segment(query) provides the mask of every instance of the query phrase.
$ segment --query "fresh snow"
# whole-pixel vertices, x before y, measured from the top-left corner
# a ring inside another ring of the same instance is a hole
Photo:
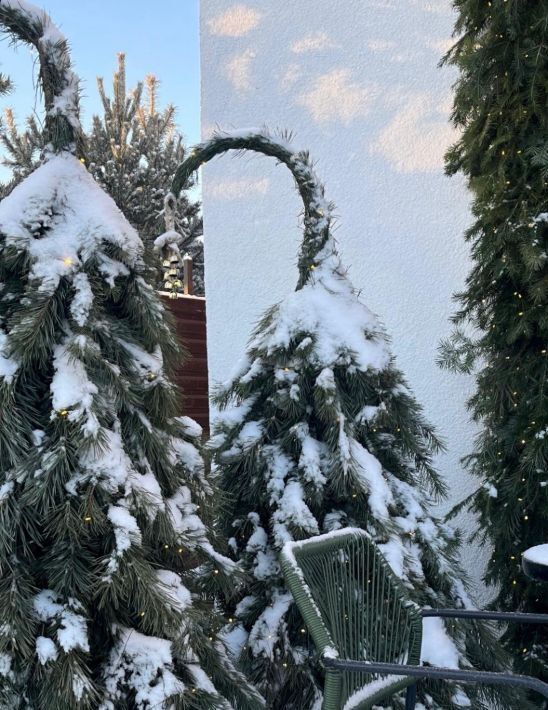
[[[111,505],[108,510],[107,516],[113,525],[115,535],[118,557],[126,551],[134,544],[140,545],[141,541],[141,532],[136,520],[127,509],[118,505]]]
[[[109,699],[113,701],[123,699],[122,688],[129,688],[135,692],[135,710],[147,710],[168,707],[166,703],[171,697],[184,693],[185,685],[173,674],[173,660],[170,642],[156,637],[146,636],[130,628],[119,628],[117,642],[111,653],[109,661],[104,670],[104,677]],[[105,704],[101,710],[110,707]]]
[[[303,287],[287,296],[275,309],[275,314],[271,324],[252,340],[250,348],[270,355],[279,348],[289,348],[291,343],[310,336],[314,344],[309,354],[311,365],[321,368],[331,368],[336,365],[349,365],[353,362],[361,371],[385,369],[391,360],[385,337],[376,318],[367,307],[358,301],[351,285],[345,277],[331,271],[325,263],[317,268]]]
[[[168,570],[159,570],[155,573],[163,590],[168,597],[175,610],[182,612],[191,605],[191,596],[190,592],[184,585],[181,580],[180,576],[173,572]]]
[[[44,665],[50,661],[55,661],[58,657],[58,651],[56,645],[50,638],[39,636],[36,640],[36,652],[40,663]]]
[[[343,707],[343,710],[353,710],[359,707],[376,693],[386,688],[388,688],[403,677],[393,675],[375,679],[369,682],[362,688],[352,694],[348,699]]]
[[[523,557],[527,560],[535,564],[543,565],[548,567],[548,544],[542,544],[530,548],[524,552]]]
[[[90,648],[87,633],[87,623],[86,618],[77,612],[84,611],[78,600],[70,599],[64,604],[60,602],[57,594],[51,590],[44,590],[34,597],[34,610],[41,621],[49,622],[55,620],[59,625],[56,634],[59,645],[66,653],[78,649],[89,653]]]
[[[8,356],[7,352],[8,342],[8,336],[0,327],[0,378],[3,378],[7,385],[11,383],[18,369],[18,362],[14,359]]]
[[[304,500],[304,491],[301,483],[295,479],[287,483],[285,487],[277,508],[272,516],[274,537],[276,545],[280,548],[288,541],[292,540],[292,536],[290,532],[290,527],[303,529],[310,536],[318,534],[319,530],[317,521]]]
[[[350,452],[352,459],[355,463],[355,471],[357,476],[363,483],[368,494],[368,502],[374,517],[382,521],[388,520],[389,516],[388,508],[394,501],[392,492],[383,474],[383,470],[380,462],[355,439],[350,439]]]
[[[293,601],[292,595],[288,592],[275,589],[272,595],[272,600],[269,606],[264,609],[255,623],[249,635],[249,646],[254,656],[258,656],[262,655],[274,659],[274,648],[277,642],[280,626],[283,622],[283,619]]]
[[[428,617],[423,619],[423,630],[421,654],[421,663],[427,663],[434,666],[456,669],[459,669],[459,651],[445,629],[443,620],[437,617]]]
[[[71,303],[70,308],[71,314],[77,324],[81,327],[85,326],[93,303],[93,295],[87,275],[81,272],[75,275],[72,282],[75,290],[75,294]]]
[[[99,426],[95,415],[92,411],[93,398],[98,392],[97,388],[88,378],[84,365],[67,350],[67,344],[55,346],[53,355],[54,375],[50,386],[53,410],[51,415],[52,419],[56,418],[59,412],[64,410],[68,411],[67,417],[69,421],[78,421],[83,417],[87,418],[84,430],[90,435],[96,435]]]
[[[72,282],[88,259],[95,257],[106,281],[113,287],[116,277],[128,274],[128,268],[141,263],[142,243],[136,231],[129,224],[113,201],[100,187],[76,157],[66,152],[52,157],[22,181],[0,205],[0,230],[6,237],[6,245],[28,253],[31,261],[30,278],[38,291],[50,294],[54,292],[62,276]],[[104,253],[104,242],[117,247],[125,254],[127,264],[113,260]],[[85,300],[86,295],[82,289],[79,295],[78,314],[90,305]],[[43,236],[42,229],[48,229]]]

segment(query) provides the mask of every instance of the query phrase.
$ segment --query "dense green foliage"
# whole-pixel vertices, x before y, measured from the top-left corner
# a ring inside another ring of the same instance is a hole
[[[162,302],[152,286],[141,238],[75,155],[80,132],[78,116],[78,80],[72,72],[66,41],[44,12],[23,0],[2,0],[0,22],[22,39],[40,47],[41,78],[53,76],[46,120],[51,136],[41,165],[17,185],[0,204],[0,709],[5,710],[202,710],[262,707],[262,700],[233,665],[217,632],[223,621],[214,602],[217,595],[231,595],[241,576],[235,564],[215,551],[210,528],[215,493],[205,473],[200,448],[201,428],[181,413],[178,391],[171,378],[181,354]]]
[[[455,4],[459,14],[456,30],[459,39],[446,59],[461,71],[456,87],[453,120],[463,133],[447,156],[448,173],[463,172],[474,195],[474,222],[465,235],[472,248],[473,265],[464,292],[458,295],[460,307],[454,317],[458,330],[442,347],[443,364],[469,371],[477,364],[476,391],[468,405],[482,428],[468,460],[470,470],[481,479],[481,486],[469,503],[479,516],[481,535],[493,547],[485,579],[496,589],[495,608],[548,613],[548,598],[542,586],[526,578],[520,571],[520,554],[530,546],[548,542],[548,217],[548,2],[544,0],[525,2],[518,0],[458,0]],[[548,628],[511,626],[503,637],[520,671],[548,679]],[[477,338],[465,337],[467,323],[477,328]]]

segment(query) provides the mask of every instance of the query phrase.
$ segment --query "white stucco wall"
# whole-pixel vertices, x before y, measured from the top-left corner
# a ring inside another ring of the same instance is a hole
[[[450,331],[451,295],[461,288],[469,267],[462,235],[469,219],[469,198],[461,180],[443,175],[443,152],[456,136],[448,121],[454,72],[436,65],[450,43],[454,18],[448,0],[251,0],[236,4],[226,0],[201,0],[202,130],[205,139],[214,127],[238,128],[264,125],[293,130],[297,146],[308,146],[340,216],[337,234],[343,259],[366,304],[380,315],[392,337],[395,354],[427,414],[447,443],[448,451],[438,459],[439,468],[451,486],[451,503],[460,500],[478,484],[464,473],[458,460],[471,448],[474,431],[464,406],[473,382],[437,369],[435,362],[438,340]],[[225,380],[242,354],[251,329],[263,310],[295,286],[299,204],[288,172],[265,157],[223,157],[204,168],[203,184],[209,361],[211,382]],[[477,580],[481,570],[477,551],[465,546],[463,562]]]

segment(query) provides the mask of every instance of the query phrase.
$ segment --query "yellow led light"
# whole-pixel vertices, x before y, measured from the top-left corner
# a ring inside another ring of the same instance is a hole
[[[178,553],[182,553],[183,552],[183,548],[179,548],[178,551]]]
[[[72,258],[68,257],[67,257],[63,259],[63,263],[67,266],[71,266],[74,263]]]
[[[63,409],[58,412],[59,416],[64,418],[68,416],[69,412],[67,409]]]
[[[84,521],[89,522],[93,519],[92,518],[91,516],[86,516],[84,519]]]

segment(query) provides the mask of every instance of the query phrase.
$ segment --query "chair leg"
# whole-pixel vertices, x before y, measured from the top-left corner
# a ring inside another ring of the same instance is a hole
[[[415,682],[407,687],[406,697],[405,710],[415,710],[416,702],[417,686]]]

